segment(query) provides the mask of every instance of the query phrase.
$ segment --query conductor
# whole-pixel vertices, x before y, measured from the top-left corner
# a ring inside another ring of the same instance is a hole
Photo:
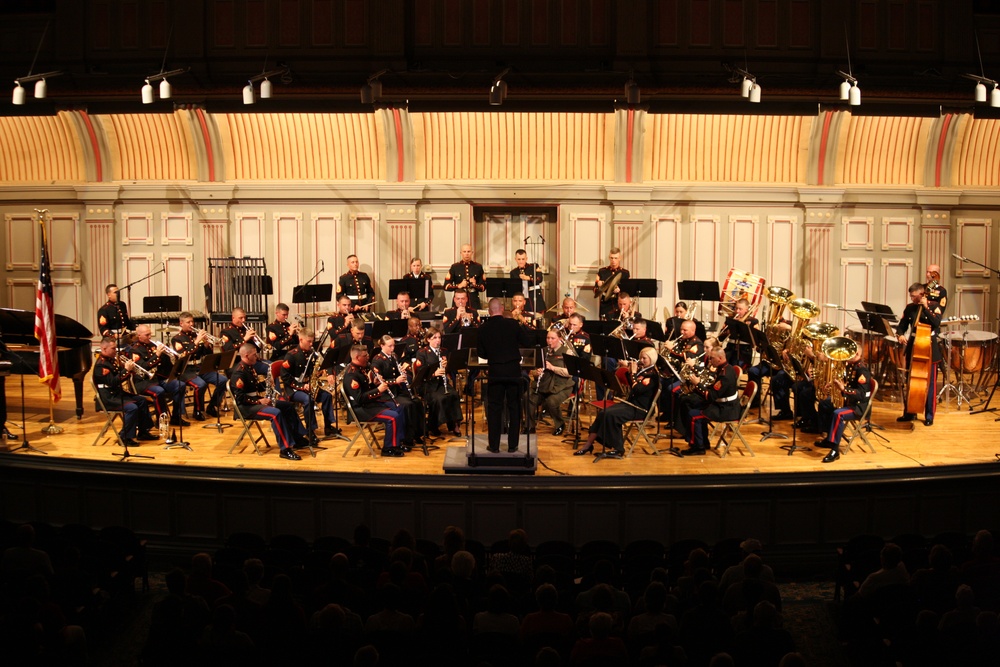
[[[477,355],[487,360],[489,375],[487,408],[488,440],[488,451],[496,453],[499,449],[502,428],[504,401],[508,407],[509,418],[508,433],[508,452],[514,452],[518,450],[521,416],[520,406],[523,393],[520,364],[521,358],[520,347],[532,345],[533,341],[528,332],[514,320],[503,317],[504,305],[502,299],[492,298],[488,305],[489,319],[479,327]]]

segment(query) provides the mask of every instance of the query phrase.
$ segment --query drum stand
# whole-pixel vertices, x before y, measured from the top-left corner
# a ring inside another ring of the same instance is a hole
[[[967,390],[971,391],[972,389],[965,381],[965,368],[966,352],[968,344],[968,325],[963,323],[962,340],[962,344],[959,352],[960,360],[959,368],[956,372],[958,381],[956,385],[948,380],[948,375],[947,368],[951,358],[952,348],[952,337],[946,337],[946,342],[947,354],[944,361],[946,384],[938,393],[938,401],[942,401],[942,397],[946,396],[948,392],[954,392],[957,402],[957,408],[961,409],[963,400],[969,405],[969,409],[972,410],[971,401],[966,394]]]

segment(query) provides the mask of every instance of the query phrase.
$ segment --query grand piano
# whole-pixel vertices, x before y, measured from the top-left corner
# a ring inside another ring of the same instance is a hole
[[[74,386],[77,419],[81,419],[83,414],[83,379],[92,366],[94,359],[91,344],[92,332],[76,320],[56,313],[55,322],[59,373],[61,377],[71,378]],[[0,309],[0,331],[6,344],[12,353],[16,354],[18,358],[11,358],[12,364],[9,371],[13,374],[38,374],[39,362],[39,345],[34,336],[35,311]]]

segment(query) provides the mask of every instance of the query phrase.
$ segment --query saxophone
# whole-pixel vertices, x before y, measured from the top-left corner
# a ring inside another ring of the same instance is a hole
[[[321,356],[314,353],[313,362],[313,369],[310,376],[309,387],[309,393],[311,401],[315,403],[320,388],[321,390],[322,364],[316,362],[316,357]]]

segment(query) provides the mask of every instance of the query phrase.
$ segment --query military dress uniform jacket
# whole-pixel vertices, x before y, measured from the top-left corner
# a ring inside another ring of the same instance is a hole
[[[127,371],[121,366],[116,358],[108,358],[100,354],[95,362],[93,371],[95,383],[103,403],[108,410],[120,411],[126,401],[144,401],[144,398],[125,391],[122,384],[131,377],[131,372]]]
[[[284,358],[286,354],[298,347],[299,340],[297,334],[290,334],[289,330],[292,324],[287,321],[281,322],[276,320],[268,325],[265,332],[267,342],[272,348],[271,361],[276,361]]]
[[[444,287],[445,291],[455,291],[459,284],[472,278],[476,279],[474,285],[467,284],[465,288],[469,294],[469,309],[480,309],[480,292],[486,291],[484,267],[476,261],[469,262],[457,262],[451,266],[445,280]]]
[[[857,418],[862,417],[872,397],[873,379],[870,371],[862,362],[855,364],[847,364],[845,368],[845,375],[844,380],[845,388],[842,392],[844,399],[844,407],[852,407]]]
[[[442,322],[446,333],[457,333],[464,327],[478,327],[481,321],[476,310],[468,306],[465,311],[469,318],[469,324],[465,324],[463,319],[458,317],[457,308],[450,308],[445,310],[442,317]]]
[[[129,330],[134,330],[135,326],[129,316],[127,305],[123,302],[119,301],[113,302],[109,300],[98,311],[98,316],[99,330],[103,336],[115,335],[118,332],[124,329]]]
[[[346,295],[351,299],[351,303],[354,307],[367,305],[374,301],[375,292],[368,274],[360,271],[354,272],[350,271],[341,275],[338,280],[337,293],[338,297],[342,294]]]
[[[317,358],[310,363],[315,355],[313,351],[305,352],[301,348],[297,348],[284,356],[280,368],[280,377],[284,396],[289,397],[296,391],[306,391],[303,387],[310,382],[312,373],[315,369],[315,364],[322,363],[322,358]],[[302,382],[298,381],[298,377],[303,377]]]

